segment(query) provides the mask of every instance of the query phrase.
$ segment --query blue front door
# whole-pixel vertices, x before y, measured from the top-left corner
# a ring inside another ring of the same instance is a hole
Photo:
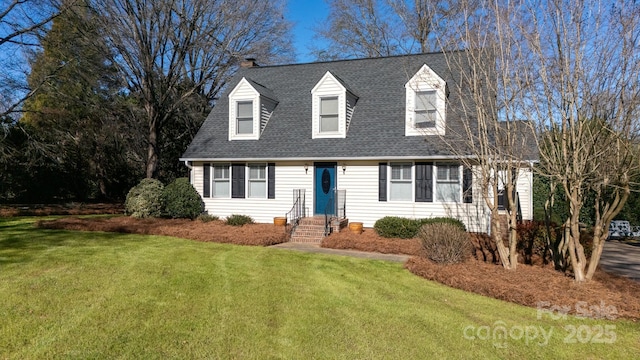
[[[314,199],[315,209],[314,213],[317,215],[325,214],[325,209],[328,210],[328,213],[333,215],[334,210],[332,205],[327,208],[327,205],[331,199],[332,190],[336,187],[335,174],[336,176],[336,163],[315,163],[315,180]]]

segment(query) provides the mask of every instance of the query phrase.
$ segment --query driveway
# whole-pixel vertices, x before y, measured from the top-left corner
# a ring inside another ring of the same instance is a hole
[[[616,273],[640,282],[640,243],[624,243],[616,240],[606,241],[599,265],[605,270],[611,272]]]

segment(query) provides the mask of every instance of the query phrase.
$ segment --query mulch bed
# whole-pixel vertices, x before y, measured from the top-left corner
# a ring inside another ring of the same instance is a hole
[[[124,214],[124,208],[122,203],[93,203],[89,204],[73,202],[62,204],[6,204],[0,205],[0,217],[29,216],[67,215],[83,215],[106,214]]]
[[[322,243],[322,247],[414,255],[404,266],[416,275],[459,289],[535,308],[544,302],[543,308],[563,307],[573,314],[590,307],[614,307],[618,314],[603,314],[637,321],[640,317],[640,283],[601,271],[597,272],[593,280],[585,284],[578,284],[570,277],[556,271],[550,266],[545,267],[520,264],[516,271],[508,271],[495,264],[493,258],[476,250],[476,256],[484,262],[473,258],[461,264],[438,265],[420,256],[421,250],[418,239],[389,239],[380,237],[370,228],[359,235],[346,231],[326,237]],[[288,237],[283,228],[268,224],[254,224],[237,227],[227,225],[220,221],[203,222],[198,220],[138,219],[123,217],[82,219],[70,218],[38,222],[37,226],[45,228],[91,231],[102,231],[141,234],[165,235],[201,241],[266,246],[288,241]],[[603,315],[595,312],[590,315],[596,317]]]
[[[137,219],[123,216],[121,217],[84,219],[76,218],[66,218],[49,221],[40,221],[35,225],[42,228],[88,231],[99,231],[123,233],[172,236],[206,242],[229,243],[240,245],[269,246],[289,241],[283,227],[277,227],[271,224],[249,224],[241,226],[230,226],[219,220],[207,222],[197,220],[175,219]]]
[[[394,239],[384,238],[380,236],[372,229],[367,228],[359,235],[346,230],[341,232],[332,234],[324,238],[321,244],[321,247],[337,249],[345,249],[393,254],[419,255],[421,250],[421,245],[419,239]]]

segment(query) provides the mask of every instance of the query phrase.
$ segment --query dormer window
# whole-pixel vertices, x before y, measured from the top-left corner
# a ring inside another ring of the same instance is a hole
[[[445,135],[446,105],[446,82],[425,64],[405,85],[406,91],[406,101],[405,136]]]
[[[435,128],[437,117],[437,110],[436,106],[437,100],[437,95],[435,89],[430,91],[419,91],[415,93],[415,110],[414,108],[415,116],[415,128]]]
[[[339,120],[338,97],[326,97],[320,99],[320,132],[323,133],[333,132],[335,133],[339,131]]]
[[[312,138],[345,138],[350,124],[351,119],[357,99],[357,97],[346,85],[343,81],[328,71],[325,74],[311,91],[312,95]]]
[[[237,105],[237,116],[236,133],[239,135],[249,135],[253,134],[253,101],[241,101],[236,103]]]
[[[243,78],[229,94],[229,140],[258,140],[261,134],[264,130],[278,102],[272,91],[265,87],[247,78]]]

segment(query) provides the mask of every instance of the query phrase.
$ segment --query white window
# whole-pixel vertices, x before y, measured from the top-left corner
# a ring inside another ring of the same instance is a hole
[[[412,201],[412,164],[395,164],[391,163],[390,195],[389,200]]]
[[[320,98],[320,132],[339,132],[339,116],[338,97],[329,97],[325,98]]]
[[[237,101],[236,133],[239,135],[246,134],[253,134],[253,101]]]
[[[230,173],[228,164],[216,164],[213,168],[213,198],[230,198]]]
[[[442,202],[459,202],[461,194],[460,173],[460,169],[459,165],[453,165],[441,164],[437,166],[436,191],[436,200]]]
[[[419,91],[415,93],[415,115],[414,120],[416,128],[433,128],[436,126],[437,114],[436,101],[437,103],[437,94],[435,90],[430,91]]]
[[[264,164],[249,164],[248,191],[249,191],[248,198],[267,198],[266,165]]]

